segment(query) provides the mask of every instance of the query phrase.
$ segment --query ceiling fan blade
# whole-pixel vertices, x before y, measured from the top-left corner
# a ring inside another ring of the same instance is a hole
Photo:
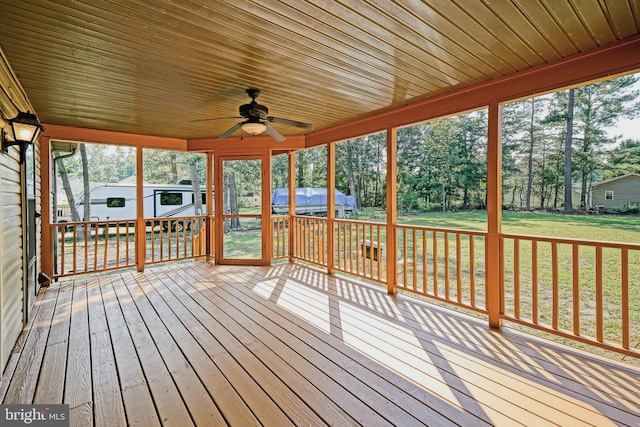
[[[269,123],[267,123],[269,122],[265,123],[267,133],[277,142],[281,142],[285,140],[286,138],[276,129]]]
[[[224,133],[217,138],[219,140],[224,139],[230,136],[239,129],[241,128],[243,123],[241,122],[239,123],[238,123],[229,129]]]
[[[239,116],[234,116],[230,117],[222,117],[210,118],[202,119],[190,120],[189,123],[207,121],[217,120],[230,119],[240,119],[243,117]]]
[[[277,123],[289,126],[301,128],[307,130],[313,130],[313,125],[311,124],[293,120],[276,117],[270,116],[265,119],[272,123]]]

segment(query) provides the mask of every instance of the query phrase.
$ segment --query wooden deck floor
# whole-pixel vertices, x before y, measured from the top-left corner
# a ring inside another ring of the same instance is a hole
[[[3,376],[0,390],[3,403],[69,403],[72,425],[204,426],[209,425],[370,425],[463,425],[541,426],[546,425],[640,425],[640,371],[512,332],[490,332],[483,322],[399,296],[390,298],[382,288],[371,287],[290,263],[269,268],[216,266],[196,262],[152,268],[143,273],[130,272],[63,281],[40,293],[35,316],[19,340]]]

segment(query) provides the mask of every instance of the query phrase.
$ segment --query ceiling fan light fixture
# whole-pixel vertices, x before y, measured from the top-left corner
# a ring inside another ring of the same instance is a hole
[[[247,122],[243,124],[242,125],[242,130],[246,132],[251,135],[257,135],[263,133],[266,129],[266,125],[262,123],[258,122]]]

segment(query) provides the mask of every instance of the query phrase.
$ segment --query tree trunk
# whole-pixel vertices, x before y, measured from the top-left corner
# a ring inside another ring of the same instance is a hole
[[[572,164],[571,160],[572,150],[573,126],[574,102],[574,89],[570,89],[568,96],[567,126],[564,149],[564,213],[573,213],[572,204]]]
[[[529,133],[530,135],[530,139],[528,155],[528,179],[526,197],[526,210],[529,211],[531,210],[531,199],[533,179],[533,162],[534,140],[535,142],[534,135],[535,109],[535,99],[531,99],[531,112]]]
[[[174,152],[170,152],[170,174],[171,172],[170,182],[173,183],[177,184],[178,182],[177,158],[177,154]]]
[[[355,175],[354,171],[355,169],[354,164],[352,143],[347,143],[346,147],[347,149],[347,173],[349,189],[349,195],[356,197],[356,208],[361,210],[362,206],[361,199],[361,194],[359,194],[359,187],[357,184]]]
[[[85,143],[81,143],[78,147],[80,152],[82,165],[83,181],[84,202],[84,206],[83,221],[90,221],[91,215],[91,207],[90,182],[89,177],[88,162]]]
[[[194,201],[194,215],[202,215],[202,199],[198,173],[197,166],[195,163],[190,166]],[[194,229],[194,233],[198,235],[200,228],[200,219],[196,219]]]
[[[83,217],[83,221],[87,222],[91,220],[91,202],[90,185],[88,163],[85,143],[81,143],[78,147],[80,152],[81,158],[83,181],[84,204]],[[77,230],[77,239],[83,239],[88,229],[85,229],[85,226],[80,226]]]
[[[77,208],[74,196],[70,186],[69,179],[64,163],[62,158],[57,158],[61,155],[57,151],[53,151],[53,156],[55,160],[57,168],[59,171],[62,182],[62,185],[65,192],[70,209],[71,213],[71,218],[72,222],[81,222]]]

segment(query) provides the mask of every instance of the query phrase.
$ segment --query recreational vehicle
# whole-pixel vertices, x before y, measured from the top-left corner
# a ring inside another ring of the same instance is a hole
[[[184,216],[203,215],[206,211],[206,194],[203,187],[201,194],[202,212],[195,212],[195,208],[193,186],[184,184],[162,185],[145,184],[143,190],[144,218],[166,218]],[[132,184],[102,184],[93,187],[90,192],[90,221],[96,221],[136,219],[136,186]],[[85,200],[82,194],[78,199],[77,207],[80,218],[84,217]]]

